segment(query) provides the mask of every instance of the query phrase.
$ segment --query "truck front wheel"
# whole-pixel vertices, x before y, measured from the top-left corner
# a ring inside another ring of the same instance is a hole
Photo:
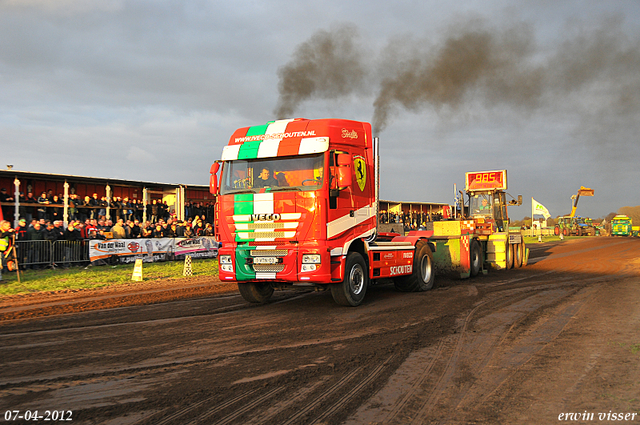
[[[346,261],[345,276],[343,282],[331,285],[331,293],[334,300],[337,304],[347,306],[356,306],[360,305],[365,295],[368,283],[368,276],[366,264],[362,256],[356,252],[352,252],[348,254]]]
[[[267,302],[270,298],[274,292],[274,288],[268,283],[261,283],[251,282],[249,283],[238,283],[239,292],[245,300],[252,303],[256,303],[263,304]]]
[[[412,270],[412,274],[407,276],[402,276],[394,279],[394,284],[397,290],[404,292],[416,292],[429,290],[433,288],[435,280],[435,273],[433,267],[433,254],[428,244],[423,241],[419,241],[416,246]]]

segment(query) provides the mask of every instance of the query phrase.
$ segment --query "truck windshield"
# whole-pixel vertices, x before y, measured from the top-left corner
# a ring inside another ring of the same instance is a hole
[[[470,199],[470,214],[473,216],[492,216],[492,211],[491,204],[492,198],[490,194],[473,194]]]
[[[240,193],[246,192],[257,193],[261,191],[304,191],[317,190],[322,186],[324,177],[324,154],[314,154],[301,156],[246,160],[237,160],[226,162],[224,165],[221,182],[221,194]]]

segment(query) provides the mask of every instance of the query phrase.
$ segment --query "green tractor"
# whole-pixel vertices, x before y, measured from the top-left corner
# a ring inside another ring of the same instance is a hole
[[[593,223],[593,220],[589,218],[585,218],[577,216],[564,216],[558,218],[557,222],[554,228],[554,234],[557,236],[561,234],[565,236],[596,236],[596,227]]]
[[[594,236],[596,233],[596,229],[591,219],[585,219],[575,215],[578,203],[581,196],[594,196],[594,191],[595,190],[581,186],[576,195],[572,195],[572,209],[570,214],[558,218],[557,223],[554,228],[554,234],[557,236],[561,234],[565,236],[575,235],[579,236],[586,235]]]
[[[565,236],[570,236],[571,232],[573,217],[567,216],[558,217],[556,224],[554,228],[554,235],[558,236],[561,234]]]

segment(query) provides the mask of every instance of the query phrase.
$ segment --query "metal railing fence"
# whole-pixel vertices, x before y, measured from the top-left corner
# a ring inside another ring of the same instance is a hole
[[[532,237],[536,237],[540,235],[545,236],[553,236],[554,234],[554,229],[552,228],[543,228],[541,229],[527,229],[523,231],[523,235],[526,236]]]
[[[38,240],[34,241],[30,240],[24,240],[20,241],[16,241],[16,254],[19,266],[25,268],[63,266],[67,266],[80,263],[89,263],[89,247],[88,240],[74,241],[70,241],[62,240],[58,241]]]
[[[67,266],[72,264],[83,263],[90,263],[89,254],[89,240],[73,241],[60,240],[53,243],[53,264],[58,265],[63,265]]]

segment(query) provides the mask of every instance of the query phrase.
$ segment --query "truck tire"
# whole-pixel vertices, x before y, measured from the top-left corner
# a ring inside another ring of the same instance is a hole
[[[563,236],[569,236],[569,232],[567,228],[563,228],[562,231]]]
[[[268,283],[261,283],[252,282],[248,283],[238,283],[239,291],[242,296],[247,302],[254,303],[265,304],[270,298],[274,292],[274,288]]]
[[[482,263],[482,257],[480,244],[477,240],[473,239],[470,244],[470,273],[473,278],[478,275],[481,269]]]
[[[578,227],[576,230],[576,235],[578,236],[582,236],[582,228]]]
[[[345,276],[343,282],[331,285],[331,293],[334,300],[338,305],[350,306],[354,307],[360,305],[364,298],[368,284],[368,274],[366,264],[361,254],[354,252],[350,252],[347,257],[345,271]]]
[[[506,252],[506,268],[509,269],[513,268],[514,264],[514,245],[512,244],[507,243]]]
[[[555,236],[559,236],[560,234],[560,230],[559,226],[556,225],[554,228],[554,234]]]
[[[419,241],[416,245],[412,270],[412,274],[407,276],[402,276],[394,279],[394,284],[397,290],[404,292],[419,292],[429,290],[433,288],[435,280],[435,273],[433,267],[433,254],[431,249],[427,242],[423,241]]]
[[[515,256],[514,261],[515,262],[514,267],[518,268],[522,267],[523,263],[524,255],[524,242],[521,242],[521,243],[514,245],[514,252]]]

